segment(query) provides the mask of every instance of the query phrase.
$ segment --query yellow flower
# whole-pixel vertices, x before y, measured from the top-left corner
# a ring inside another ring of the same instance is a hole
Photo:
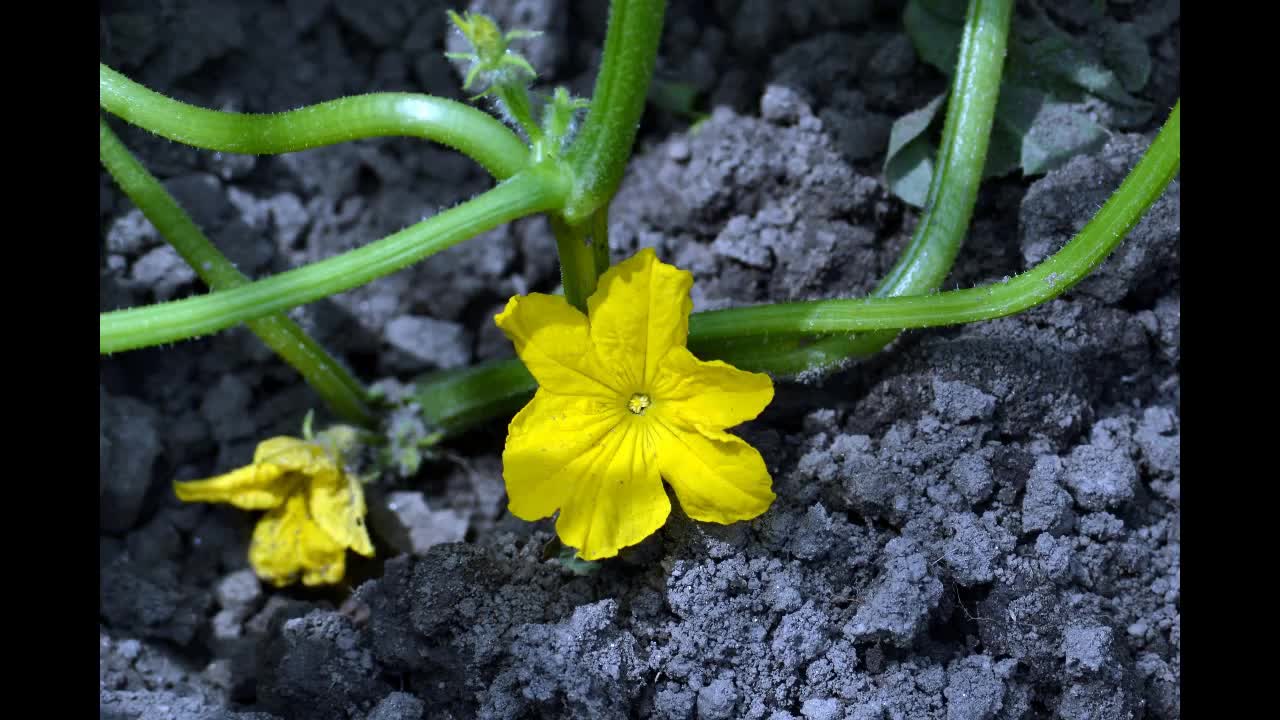
[[[308,586],[340,582],[345,572],[346,548],[372,558],[374,551],[364,523],[366,508],[361,482],[344,471],[339,451],[352,437],[351,429],[338,426],[318,435],[316,442],[289,437],[275,437],[258,444],[252,464],[210,479],[173,483],[178,499],[189,502],[225,502],[246,510],[268,510],[255,527],[248,558],[258,576],[278,586],[289,585],[299,577]]]
[[[555,527],[561,540],[588,560],[611,557],[655,532],[667,519],[671,507],[662,480],[669,482],[687,515],[697,520],[726,524],[759,516],[772,504],[771,478],[758,450],[724,430],[756,417],[774,397],[769,376],[742,371],[720,361],[700,362],[686,349],[692,275],[659,261],[648,248],[603,273],[585,315],[558,296],[539,294],[513,297],[496,320],[539,385],[534,398],[511,421],[502,461],[512,514],[533,521],[560,512]]]

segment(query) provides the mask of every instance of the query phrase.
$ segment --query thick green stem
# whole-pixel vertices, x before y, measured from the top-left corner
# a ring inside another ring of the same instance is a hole
[[[265,155],[291,152],[365,138],[389,136],[406,136],[423,138],[451,147],[474,159],[497,179],[505,180],[530,165],[530,153],[524,142],[501,122],[480,110],[449,100],[419,94],[379,93],[353,96],[285,112],[270,114],[250,114],[213,111],[179,102],[147,88],[100,63],[100,105],[104,110],[162,137],[196,147],[224,152]]]
[[[612,199],[623,177],[643,111],[660,41],[665,11],[665,0],[612,0],[602,61],[586,119],[567,156],[576,176],[575,186],[564,211],[565,218],[571,225],[583,222]]]
[[[604,205],[585,221],[576,225],[570,225],[562,218],[552,215],[550,221],[557,245],[561,266],[562,283],[566,300],[583,312],[587,312],[587,300],[596,289],[598,278],[609,266],[608,232],[608,205]]]
[[[1176,175],[1180,164],[1180,101],[1150,148],[1107,203],[1070,243],[1028,272],[1004,282],[973,289],[950,291],[928,296],[826,301],[734,309],[696,313],[691,318],[689,345],[703,358],[724,358],[741,339],[751,340],[774,331],[789,336],[813,326],[827,332],[894,330],[966,323],[1009,315],[1056,297],[1091,271],[1109,255]],[[465,386],[448,377],[428,378],[421,389],[437,401],[431,412],[446,432],[458,432],[488,416],[496,416],[533,392],[537,386],[518,359],[512,359],[477,368],[465,375]],[[787,347],[775,360],[762,351],[753,355],[755,370],[792,373]],[[448,418],[466,417],[466,423],[450,426]]]
[[[961,247],[971,219],[983,173],[999,93],[1012,9],[1012,0],[970,0],[951,89],[940,149],[921,218],[909,243],[894,266],[871,294],[874,298],[929,294],[941,287]],[[866,357],[881,350],[898,336],[896,330],[871,333],[813,338],[774,338],[765,343],[740,342],[726,349],[725,359],[742,368],[756,368],[766,361],[774,373],[791,374],[836,368],[852,359]]]
[[[655,63],[665,12],[665,0],[613,0],[610,4],[610,13],[601,65],[587,115],[582,128],[566,154],[566,162],[574,177],[573,189],[559,216],[552,219],[552,228],[557,241],[564,290],[567,301],[585,312],[587,299],[595,289],[598,277],[609,265],[607,218],[609,205],[620,183],[631,153]]]
[[[606,203],[593,214],[591,219],[593,251],[597,275],[601,274],[607,270],[610,265],[609,224],[608,218],[610,205]]]
[[[410,265],[426,257],[500,225],[531,214],[561,207],[567,190],[562,174],[552,168],[532,167],[471,200],[371,244],[331,258],[229,290],[146,307],[100,314],[100,352],[108,353],[167,343],[202,335],[282,311],[357,287]]]
[[[567,302],[585,313],[587,312],[586,300],[595,291],[598,277],[595,268],[589,240],[584,225],[569,225],[561,218],[551,215],[550,222],[556,241],[561,270],[561,278],[564,295]]]
[[[220,253],[161,183],[143,167],[100,117],[100,161],[125,193],[212,290],[227,290],[247,284],[251,281]],[[335,412],[346,421],[368,427],[374,423],[374,416],[368,407],[366,390],[356,378],[298,325],[281,313],[248,322],[248,327],[267,345],[298,371]]]

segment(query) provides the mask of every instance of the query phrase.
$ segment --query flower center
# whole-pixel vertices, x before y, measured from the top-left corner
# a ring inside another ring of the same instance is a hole
[[[643,393],[634,393],[628,401],[627,406],[630,412],[636,415],[644,415],[645,411],[652,403],[648,395]]]

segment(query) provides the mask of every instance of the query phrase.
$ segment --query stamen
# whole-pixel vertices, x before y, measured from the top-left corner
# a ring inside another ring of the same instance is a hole
[[[652,404],[648,395],[641,393],[634,393],[631,397],[627,404],[628,409],[634,414],[639,415],[644,415],[646,409]]]

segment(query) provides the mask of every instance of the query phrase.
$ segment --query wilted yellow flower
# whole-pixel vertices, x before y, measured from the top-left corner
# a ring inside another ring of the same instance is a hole
[[[533,400],[511,420],[502,463],[512,514],[533,521],[559,512],[556,528],[560,539],[589,561],[616,555],[620,548],[636,544],[663,525],[671,509],[662,481],[669,482],[687,515],[697,520],[726,524],[759,516],[772,503],[771,478],[758,450],[723,430],[756,417],[774,397],[769,376],[742,371],[720,361],[700,362],[686,348],[692,274],[660,262],[648,248],[603,273],[585,315],[558,296],[539,294],[513,297],[496,320],[539,385]]]
[[[252,464],[210,479],[173,483],[178,499],[189,502],[225,502],[246,510],[268,510],[255,527],[248,558],[258,576],[280,587],[296,581],[299,575],[306,586],[340,582],[345,572],[345,557],[347,548],[371,558],[375,553],[364,523],[366,508],[361,482],[344,471],[340,454],[354,432],[339,425],[321,434],[313,441],[281,436],[259,443]]]

